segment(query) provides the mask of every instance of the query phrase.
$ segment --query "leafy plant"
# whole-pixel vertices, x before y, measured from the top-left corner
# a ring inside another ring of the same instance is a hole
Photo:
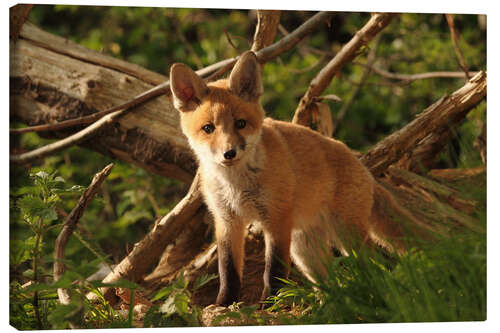
[[[73,186],[69,188],[64,188],[65,180],[54,172],[50,174],[44,171],[40,171],[30,174],[33,184],[29,186],[24,186],[12,194],[20,196],[16,202],[16,205],[19,209],[24,223],[29,226],[31,233],[27,240],[23,241],[18,240],[11,243],[10,255],[11,265],[11,274],[16,275],[20,274],[28,279],[35,285],[39,284],[46,274],[43,269],[42,254],[43,240],[48,231],[58,226],[58,215],[56,210],[62,195],[80,193],[84,188],[80,186]],[[22,309],[27,310],[27,313],[33,313],[36,320],[36,325],[39,329],[43,328],[47,321],[45,315],[47,311],[41,311],[39,291],[34,291],[32,298],[32,307],[27,305],[25,301],[28,294],[24,293],[14,296],[13,300],[24,304],[21,306],[13,306],[10,310],[17,311]],[[11,296],[19,288],[19,282],[15,281],[11,281]],[[18,271],[26,261],[31,261],[31,265],[30,269],[25,269],[22,273]]]
[[[192,293],[217,277],[216,275],[203,275],[195,280],[192,287],[192,291],[188,290],[189,282],[184,276],[182,271],[180,276],[169,286],[160,290],[152,297],[152,301],[164,300],[163,304],[152,306],[148,311],[144,319],[144,327],[168,327],[191,326],[200,326],[200,320],[201,310],[198,306],[191,304]]]

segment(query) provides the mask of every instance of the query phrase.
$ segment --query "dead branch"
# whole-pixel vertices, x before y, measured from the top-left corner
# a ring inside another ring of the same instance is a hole
[[[467,214],[471,214],[477,207],[477,202],[473,200],[467,200],[462,198],[457,194],[460,192],[443,184],[440,184],[432,180],[406,170],[392,166],[388,168],[387,172],[391,179],[399,183],[404,182],[413,188],[420,188],[428,192],[432,192],[437,197],[440,202],[447,202],[454,208]]]
[[[200,219],[204,216],[199,211],[205,209],[199,187],[199,177],[197,173],[191,185],[190,189],[186,196],[180,201],[172,211],[161,219],[153,228],[140,242],[135,244],[133,249],[114,269],[103,281],[105,283],[111,283],[123,278],[133,281],[138,281],[142,279],[146,273],[157,260],[168,244],[175,244],[177,237],[183,229],[188,229],[201,222]],[[114,291],[110,288],[103,288],[101,291],[106,299],[113,303]],[[198,219],[192,218],[198,215]]]
[[[450,125],[454,125],[456,119],[463,118],[466,113],[474,107],[486,97],[486,73],[481,71],[462,87],[450,95],[443,97],[426,109],[414,120],[403,128],[387,137],[372,148],[360,160],[377,176],[384,172],[388,166],[398,161],[406,154],[411,155],[413,150],[427,137],[431,134],[436,135],[448,130]]]
[[[39,158],[41,158],[62,150],[70,146],[78,144],[96,134],[104,125],[111,123],[123,114],[128,110],[118,110],[101,118],[96,122],[84,129],[70,136],[63,139],[39,148],[29,152],[17,155],[10,155],[10,162],[19,164],[23,163],[27,163]]]
[[[412,171],[416,173],[422,174],[433,168],[435,162],[438,158],[441,151],[448,145],[450,141],[455,135],[455,127],[462,121],[466,114],[466,113],[461,117],[454,118],[453,123],[450,122],[447,126],[447,129],[437,133],[431,133],[425,138],[412,150],[411,154],[406,154],[395,164],[400,168]]]
[[[257,13],[258,20],[257,25],[253,39],[253,43],[251,49],[252,51],[256,52],[272,44],[274,40],[280,19],[280,10],[258,10]]]
[[[404,81],[404,83],[409,83],[417,80],[437,78],[463,78],[465,77],[464,73],[460,72],[451,72],[443,71],[431,72],[412,74],[407,74],[393,73],[379,68],[373,65],[366,63],[361,63],[354,61],[353,64],[362,66],[368,68],[375,73],[385,78],[392,80],[397,80]],[[473,76],[479,72],[469,72]]]
[[[65,271],[64,261],[66,244],[74,231],[79,220],[90,202],[97,192],[101,184],[110,173],[113,167],[112,163],[107,166],[94,176],[91,183],[81,196],[77,204],[66,218],[62,229],[55,242],[54,253],[54,258],[53,273],[54,281],[58,281]],[[70,304],[71,299],[66,289],[60,288],[57,291],[59,299],[62,304]]]
[[[438,169],[430,170],[427,175],[435,179],[440,181],[455,182],[468,178],[474,177],[483,173],[486,173],[486,166],[478,166],[480,167],[465,169]]]
[[[42,30],[29,22],[23,26],[20,36],[20,38],[42,48],[71,57],[73,59],[82,61],[88,63],[94,64],[126,74],[153,85],[159,85],[165,81],[165,76],[146,69],[140,66],[112,57],[103,57],[101,53],[96,51],[91,50],[70,40],[57,36]]]
[[[463,56],[458,44],[458,34],[455,28],[453,15],[449,14],[445,14],[446,19],[450,30],[452,40],[457,58],[459,65],[462,69],[468,81],[471,77]]]
[[[420,176],[409,171],[399,169],[392,166],[387,171],[388,177],[378,178],[379,183],[392,193],[401,205],[410,211],[413,216],[441,234],[446,235],[452,230],[467,228],[471,230],[480,231],[482,228],[477,217],[468,215],[471,209],[480,203],[468,199],[463,190],[464,186],[467,182],[486,183],[486,174],[484,169],[464,175],[453,187],[445,181],[443,182],[439,179],[432,179]]]
[[[229,34],[225,28],[223,27],[222,29],[226,37],[226,39],[231,47],[235,50],[238,54],[241,53],[232,40],[231,36]]]
[[[34,5],[30,4],[27,5],[23,4],[19,4],[10,8],[10,19],[9,23],[10,31],[9,36],[11,40],[14,44],[17,40],[22,27],[27,19]]]
[[[317,28],[321,24],[323,24],[329,20],[333,16],[334,12],[318,12],[297,28],[291,33],[287,35],[281,39],[277,42],[256,52],[258,58],[260,63],[266,62],[289,50],[293,47],[299,42],[308,34],[313,30]]]
[[[124,103],[110,108],[106,110],[100,111],[87,116],[67,120],[52,124],[47,124],[15,129],[10,129],[10,134],[20,134],[28,132],[54,131],[76,126],[90,124],[115,111],[130,109],[148,101],[158,96],[163,94],[168,90],[169,86],[164,87],[159,89],[161,85],[149,90]]]
[[[358,50],[363,46],[368,44],[375,36],[379,32],[386,26],[387,26],[396,15],[391,13],[385,13],[381,14],[374,14],[363,28],[360,29],[355,35],[315,77],[311,82],[308,89],[300,101],[293,118],[292,122],[300,125],[308,126],[309,124],[305,121],[308,117],[307,115],[310,111],[310,107],[313,102],[314,98],[318,96],[327,88],[334,76],[339,74],[342,67],[347,63],[353,60],[358,54]]]

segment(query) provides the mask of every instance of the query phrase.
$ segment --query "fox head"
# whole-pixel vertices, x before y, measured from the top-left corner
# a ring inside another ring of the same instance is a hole
[[[172,65],[170,72],[170,84],[174,106],[180,111],[182,132],[186,135],[191,146],[201,163],[213,163],[225,167],[233,167],[250,158],[260,138],[264,112],[260,104],[260,96],[263,90],[261,81],[260,66],[254,53],[249,51],[241,55],[234,67],[228,79],[218,81],[207,85],[195,72],[185,65],[180,63]]]

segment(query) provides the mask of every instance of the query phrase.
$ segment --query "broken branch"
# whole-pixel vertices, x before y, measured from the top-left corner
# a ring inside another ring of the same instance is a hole
[[[176,237],[182,229],[190,228],[195,223],[201,223],[200,219],[193,219],[196,215],[201,216],[199,210],[204,209],[202,196],[199,187],[199,174],[197,173],[186,196],[180,201],[172,211],[162,218],[146,236],[138,243],[136,243],[133,249],[114,269],[103,281],[105,283],[111,283],[123,278],[133,281],[139,281],[158,259],[168,244],[175,244]],[[105,287],[100,291],[107,300],[112,302],[113,292],[112,288]]]
[[[81,196],[77,204],[66,218],[62,229],[55,242],[54,253],[54,260],[53,273],[54,281],[58,281],[65,271],[65,267],[63,262],[65,254],[66,245],[75,229],[78,222],[90,202],[97,192],[101,184],[110,173],[113,166],[113,164],[109,164],[102,170],[94,176],[91,183]],[[70,303],[71,299],[66,289],[60,288],[57,291],[60,302],[66,305]]]
[[[308,89],[300,101],[293,118],[292,122],[300,125],[308,126],[306,119],[308,119],[308,114],[315,97],[319,96],[328,86],[335,75],[337,75],[345,64],[353,60],[358,54],[358,50],[363,46],[368,44],[375,36],[379,32],[388,25],[396,14],[388,13],[377,14],[373,15],[367,23],[355,35],[315,77],[311,82]]]
[[[277,29],[280,19],[280,10],[258,10],[257,13],[258,20],[256,30],[253,38],[253,42],[251,50],[255,52],[260,50],[267,46],[271,45],[275,37]]]

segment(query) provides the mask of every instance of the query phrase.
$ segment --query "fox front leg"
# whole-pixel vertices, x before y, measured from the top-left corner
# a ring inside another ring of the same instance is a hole
[[[276,294],[283,284],[278,278],[284,279],[288,278],[290,263],[291,224],[291,222],[287,219],[285,223],[283,223],[278,226],[272,226],[265,231],[265,269],[263,278],[264,282],[264,288],[261,297],[261,302],[264,302],[268,296]]]
[[[216,300],[216,304],[226,306],[230,305],[234,302],[238,301],[240,295],[241,283],[241,278],[243,266],[244,242],[244,226],[236,221],[230,222],[216,219],[216,234],[218,249],[218,261],[219,279],[220,283],[218,295]]]

